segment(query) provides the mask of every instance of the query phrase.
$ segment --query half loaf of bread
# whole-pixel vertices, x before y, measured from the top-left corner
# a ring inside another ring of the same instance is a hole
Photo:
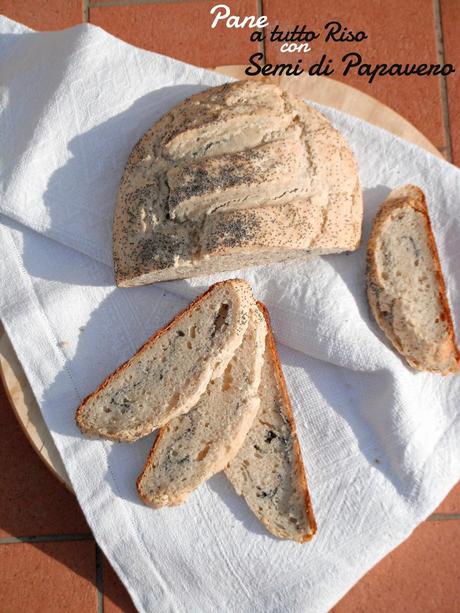
[[[266,346],[259,390],[260,406],[258,413],[239,452],[226,468],[225,473],[239,495],[244,497],[249,507],[270,532],[276,536],[300,542],[304,542],[312,538],[316,531],[316,525],[306,481],[305,473],[293,414],[270,323],[268,312],[264,305],[258,303],[267,324]]]
[[[153,431],[179,415],[185,413],[195,405],[211,380],[221,376],[242,340],[248,326],[250,312],[256,308],[251,288],[247,282],[242,280],[228,280],[212,286],[167,325],[152,336],[131,359],[122,365],[101,384],[97,390],[86,398],[78,409],[76,415],[77,424],[83,433],[119,441],[133,441]]]
[[[344,139],[321,113],[268,80],[236,82],[213,88],[189,98],[163,116],[144,136],[133,149],[126,166],[119,190],[113,228],[113,252],[116,281],[119,286],[131,286],[230,270],[263,263],[299,258],[308,253],[325,254],[357,249],[360,240],[362,217],[362,197],[355,159]]]
[[[154,507],[181,505],[193,490],[210,477],[223,469],[239,450],[253,422],[260,404],[258,392],[265,345],[266,323],[256,305],[250,310],[249,323],[243,340],[221,376],[211,382],[195,407],[185,414],[171,420],[158,434],[144,469],[137,482],[138,493],[145,503]]]
[[[396,349],[407,361],[414,368],[444,375],[458,371],[460,363],[460,354],[455,340],[454,329],[437,250],[431,226],[424,194],[421,189],[413,185],[406,185],[392,191],[382,206],[375,220],[369,241],[367,256],[367,291],[370,307],[378,324]]]

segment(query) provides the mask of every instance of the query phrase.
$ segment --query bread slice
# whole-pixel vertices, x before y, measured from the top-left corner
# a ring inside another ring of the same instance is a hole
[[[303,258],[310,254],[336,253],[356,249],[360,243],[363,206],[357,163],[345,140],[321,113],[279,87],[271,80],[248,80],[225,84],[190,97],[168,112],[144,135],[131,152],[120,185],[113,226],[113,253],[116,281],[118,286],[134,286],[166,280],[209,274],[272,262]]]
[[[205,390],[210,380],[221,376],[242,340],[248,325],[250,310],[256,307],[249,284],[242,280],[228,280],[214,285],[148,340],[133,357],[121,366],[102,383],[97,390],[86,398],[78,409],[76,415],[77,424],[83,433],[119,441],[133,441],[149,433],[192,408]]]
[[[294,418],[271,327],[268,312],[264,305],[258,303],[267,325],[266,347],[259,391],[261,402],[259,411],[240,450],[224,471],[239,495],[244,497],[249,507],[271,533],[278,537],[303,542],[311,539],[316,531],[316,524],[309,495]]]
[[[260,402],[257,392],[259,385],[265,345],[266,323],[255,305],[250,314],[249,324],[242,342],[221,377],[211,382],[196,406],[189,412],[170,421],[159,433],[142,472],[137,481],[138,494],[145,503],[154,507],[173,506],[181,504],[193,490],[210,477],[223,469],[239,450],[256,415]]]
[[[392,191],[376,217],[368,244],[367,259],[367,293],[370,306],[376,321],[398,352],[402,354],[409,364],[416,369],[445,375],[458,371],[460,364],[460,353],[455,340],[454,329],[435,241],[431,227],[425,196],[421,189],[413,185],[406,185]]]

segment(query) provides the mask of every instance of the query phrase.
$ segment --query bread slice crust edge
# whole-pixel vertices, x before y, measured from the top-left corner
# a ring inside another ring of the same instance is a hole
[[[245,280],[235,278],[217,282],[212,285],[202,294],[197,297],[186,307],[181,311],[167,324],[158,330],[144,342],[131,357],[119,366],[109,375],[104,380],[95,390],[85,397],[77,409],[75,417],[76,423],[81,432],[87,436],[100,438],[100,435],[91,428],[87,428],[83,420],[83,413],[88,402],[96,396],[127,369],[139,355],[148,350],[157,340],[174,326],[178,324],[189,312],[201,302],[215,289],[220,286],[230,283],[241,283],[247,285]],[[145,429],[134,436],[131,434],[125,436],[121,434],[113,435],[106,433],[102,438],[108,440],[112,440],[118,442],[133,442],[144,436],[149,434],[153,429],[147,425]]]
[[[432,227],[425,195],[423,191],[415,185],[408,184],[392,190],[378,212],[373,224],[367,247],[367,268],[366,272],[367,294],[370,307],[377,323],[393,346],[414,369],[445,375],[456,373],[460,367],[460,351],[456,342],[455,331],[451,312],[447,297],[446,287]],[[407,353],[399,340],[383,317],[378,305],[376,286],[380,286],[377,280],[377,266],[374,254],[380,231],[383,225],[391,213],[398,209],[402,209],[408,206],[422,214],[427,225],[427,241],[433,260],[434,270],[439,290],[439,298],[448,333],[448,340],[453,359],[453,365],[445,369],[436,369],[427,367],[412,359]]]
[[[297,430],[291,402],[289,396],[276,345],[271,325],[269,313],[267,308],[263,303],[258,301],[257,305],[265,320],[267,329],[266,342],[266,348],[265,350],[269,352],[273,362],[277,382],[284,406],[286,418],[291,432],[294,458],[293,466],[296,472],[296,478],[301,487],[309,529],[298,539],[294,539],[299,543],[304,543],[312,539],[317,531],[317,525],[313,509],[310,493],[308,488],[306,474],[297,434]],[[271,534],[284,539],[289,538],[284,534],[263,517],[256,514],[258,518]]]
[[[286,409],[286,414],[291,430],[293,442],[293,448],[295,456],[295,462],[304,495],[305,506],[310,527],[309,533],[304,536],[303,542],[311,540],[317,531],[317,524],[313,509],[310,493],[308,487],[305,469],[297,434],[297,430],[290,399],[276,346],[268,309],[262,302],[258,301],[257,304],[265,319],[267,327],[267,347],[272,357],[280,390]]]

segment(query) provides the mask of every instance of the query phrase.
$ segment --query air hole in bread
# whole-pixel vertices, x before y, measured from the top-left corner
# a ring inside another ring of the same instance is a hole
[[[180,395],[177,391],[172,397],[168,405],[168,410],[170,410],[176,407],[178,403],[180,396]]]
[[[185,332],[181,331],[183,330],[178,330],[177,333],[178,336],[181,337],[185,336]]]
[[[232,369],[232,365],[233,364],[229,363],[224,373],[223,379],[222,390],[223,391],[227,391],[231,388],[233,381],[233,377],[231,373]]]
[[[106,413],[111,413],[112,411],[110,408],[106,407],[104,409],[105,414]]]
[[[221,331],[224,326],[228,324],[226,320],[229,312],[230,307],[228,303],[223,303],[220,307],[216,317],[214,321],[214,329],[212,333],[211,332],[211,337],[214,337],[216,333]]]
[[[198,461],[202,461],[205,458],[209,451],[210,447],[210,443],[207,443],[196,456],[196,460]]]

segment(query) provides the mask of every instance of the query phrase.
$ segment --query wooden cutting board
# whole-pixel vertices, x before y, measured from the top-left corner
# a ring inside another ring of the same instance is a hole
[[[300,97],[330,106],[358,117],[395,134],[427,150],[438,157],[443,157],[430,141],[410,123],[398,114],[372,97],[352,87],[325,77],[281,77],[272,79],[285,89]],[[62,461],[46,426],[27,379],[6,333],[0,324],[0,373],[12,407],[20,424],[31,444],[42,460],[52,473],[71,490],[71,486]],[[217,66],[216,71],[238,79],[245,78],[243,65]]]

